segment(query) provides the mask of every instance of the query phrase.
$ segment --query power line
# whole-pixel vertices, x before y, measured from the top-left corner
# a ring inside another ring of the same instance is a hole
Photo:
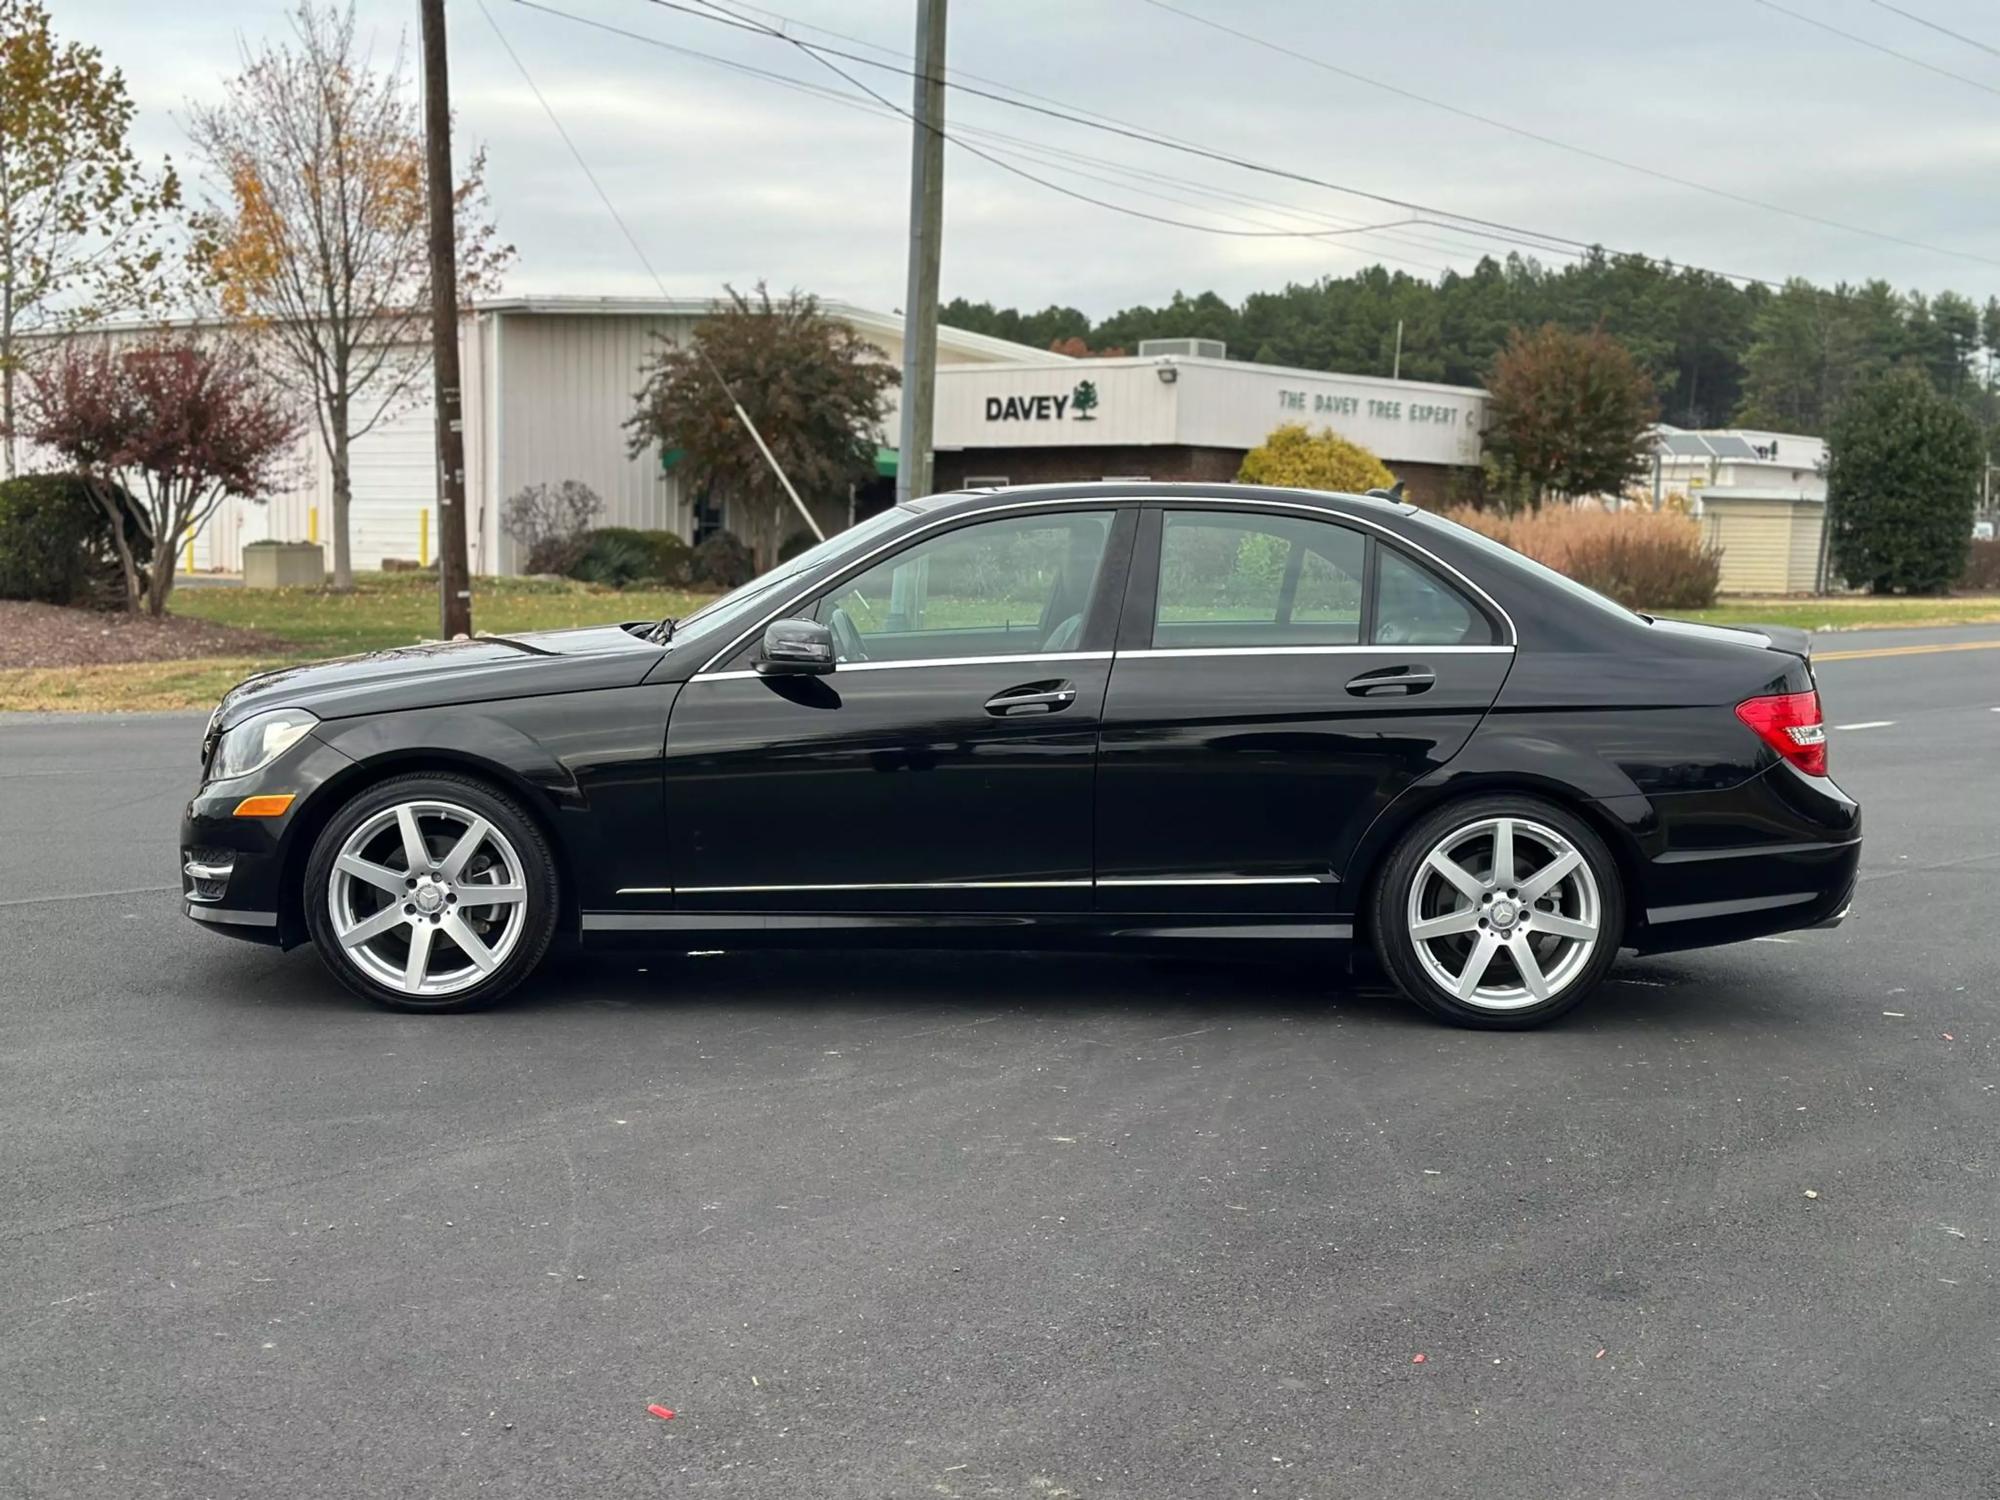
[[[1758,5],[1859,45],[1975,89],[2000,97],[2000,88],[1966,76],[1833,25],[1816,17],[1789,8],[1772,0],[1752,0]]]
[[[1233,229],[1182,220],[1118,204],[1066,186],[1011,163],[952,134],[950,130],[922,121],[821,54],[821,49],[791,37],[778,28],[752,22],[706,0],[696,0],[724,19],[794,46],[887,109],[978,158],[1045,189],[1092,206],[1161,225],[1226,237],[1265,239],[1317,239],[1348,234],[1354,230],[1307,231],[1276,229]],[[911,77],[916,76],[912,70],[900,69]]]
[[[1164,0],[1141,0],[1145,4],[1280,55],[1287,56],[1336,76],[1527,140],[1741,205],[1901,246],[1949,255],[1963,253],[1760,199],[1624,159],[1441,100],[1328,61],[1292,46],[1275,42]]]
[[[487,7],[484,0],[477,0],[481,13],[590,184],[664,298],[668,297],[667,289],[650,260],[561,121]],[[825,534],[723,375],[697,339],[690,339],[690,346],[721,389],[766,462],[816,538],[824,542]]]
[[[1068,150],[988,128],[960,125],[959,132],[1062,155],[1142,179],[1181,186],[1211,197],[1272,209],[1293,218],[1337,226],[1357,239],[1377,238],[1427,249],[1463,253],[1463,247],[1397,233],[1323,212],[1311,213],[1292,206]],[[880,118],[902,118],[895,107],[732,59],[570,14],[526,0],[516,0],[528,8],[634,40],[829,103]],[[1412,262],[1379,250],[1369,250],[1374,257],[1442,275],[1447,268],[1428,263]],[[1575,255],[1581,252],[1536,244],[1533,248],[1549,253]],[[1246,222],[1256,222],[1219,210],[1210,210]],[[1328,248],[1345,248],[1327,240]],[[1461,232],[1450,226],[1431,226]],[[1431,220],[1411,221],[1430,225]]]
[[[1560,245],[1570,249],[1558,253],[1609,253],[1656,259],[1635,251],[1618,251],[1580,239],[1483,218],[1327,180],[1170,137],[1146,127],[1122,125],[1084,117],[1071,106],[1046,106],[968,84],[948,75],[945,83],[958,91],[1015,108],[1238,168],[1377,202],[1497,233],[1491,237],[1515,244],[1535,245],[1547,252]],[[745,18],[721,16],[670,0],[646,0],[650,4],[759,35],[773,36],[814,55],[824,54],[913,77],[915,73],[907,67],[802,40]],[[1904,246],[1989,266],[2000,266],[2000,258],[1859,230]],[[1681,262],[1683,267],[1741,283],[1780,287],[1780,281]],[[1829,227],[1851,228],[1828,220]]]
[[[1885,0],[1868,0],[1873,4],[1922,26],[1996,57],[2000,57],[2000,48],[1958,32]]]

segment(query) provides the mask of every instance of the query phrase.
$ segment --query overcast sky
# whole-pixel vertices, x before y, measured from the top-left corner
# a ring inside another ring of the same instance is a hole
[[[950,67],[1257,162],[1468,215],[1756,276],[1890,280],[1899,286],[2000,294],[2000,56],[1928,29],[1870,0],[1785,0],[1786,6],[1983,84],[1979,89],[1856,45],[1751,0],[1612,5],[1596,0],[1363,4],[1324,0],[1173,0],[1289,49],[1275,53],[1135,0],[953,0],[949,26]],[[887,310],[902,303],[910,126],[505,0],[484,0],[675,295],[703,295],[760,278]],[[1231,237],[1139,221],[1063,197],[948,147],[943,293],[1018,305],[1073,304],[1096,316],[1185,289],[1230,297],[1386,260],[1426,276],[1472,264],[1490,243],[1424,226],[1343,241]],[[509,291],[628,295],[654,289],[498,42],[477,0],[449,0],[459,141],[484,143],[500,230],[519,249]],[[1402,209],[1164,151],[954,92],[946,126],[1007,133],[1029,144],[972,139],[1045,157],[1017,164],[1094,197],[1223,229],[1320,229],[1406,218]],[[217,98],[238,46],[286,33],[286,6],[245,0],[176,5],[57,0],[57,26],[122,66],[141,111],[141,147],[188,156],[177,118],[190,98]],[[550,8],[843,92],[850,86],[788,45],[638,0],[544,0]],[[1915,248],[1783,216],[1573,154],[1330,74],[1312,57],[1532,131],[1731,193],[1938,248]],[[915,0],[761,0],[774,13],[908,56]],[[1897,0],[1903,9],[2000,49],[2000,9],[1987,0]],[[359,10],[386,58],[405,35],[415,64],[416,0],[363,0]],[[906,75],[841,64],[906,107]],[[804,28],[801,38],[884,56]],[[1131,179],[1130,167],[1180,180]]]

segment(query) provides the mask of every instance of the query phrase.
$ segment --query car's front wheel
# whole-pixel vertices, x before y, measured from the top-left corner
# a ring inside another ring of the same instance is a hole
[[[1549,802],[1523,796],[1491,795],[1449,805],[1421,820],[1397,845],[1376,885],[1370,916],[1377,954],[1402,991],[1432,1014],[1464,1026],[1517,1029],[1541,1024],[1570,1009],[1595,988],[1616,956],[1623,930],[1623,894],[1617,865],[1600,837],[1582,820]]]
[[[517,805],[481,780],[449,773],[418,773],[391,778],[361,792],[339,809],[318,837],[307,867],[304,905],[309,931],[324,962],[347,987],[380,1004],[403,1010],[441,1012],[472,1010],[491,1003],[526,977],[546,952],[557,921],[557,874],[545,838]]]

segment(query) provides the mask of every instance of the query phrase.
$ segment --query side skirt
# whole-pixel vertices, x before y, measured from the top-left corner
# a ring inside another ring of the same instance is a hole
[[[1171,946],[1188,940],[1258,942],[1351,942],[1354,928],[1349,921],[1301,921],[1295,916],[1235,916],[1207,914],[1180,919],[1110,913],[902,914],[852,913],[811,915],[705,912],[694,913],[584,912],[579,923],[585,948],[682,948],[692,945],[785,948],[838,947],[986,948],[1036,947],[1082,949],[1144,945]]]

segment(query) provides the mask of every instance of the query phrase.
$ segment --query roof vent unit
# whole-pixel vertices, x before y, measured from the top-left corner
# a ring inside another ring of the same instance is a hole
[[[1167,356],[1221,360],[1226,359],[1226,344],[1223,340],[1195,338],[1161,338],[1140,340],[1137,355],[1142,358]]]

